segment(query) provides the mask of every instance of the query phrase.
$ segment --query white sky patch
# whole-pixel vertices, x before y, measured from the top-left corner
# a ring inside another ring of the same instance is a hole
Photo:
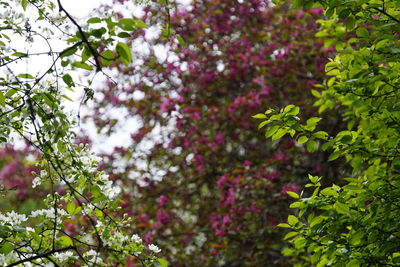
[[[112,5],[112,0],[61,0],[62,5],[64,6],[65,10],[75,17],[82,18],[88,17],[90,13],[94,11],[96,9],[101,5],[106,4]]]

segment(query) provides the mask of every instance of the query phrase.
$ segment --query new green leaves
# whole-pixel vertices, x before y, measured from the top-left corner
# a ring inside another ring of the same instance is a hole
[[[130,50],[128,46],[124,43],[118,43],[116,47],[117,54],[119,55],[120,59],[124,65],[128,66],[132,60],[132,55]]]

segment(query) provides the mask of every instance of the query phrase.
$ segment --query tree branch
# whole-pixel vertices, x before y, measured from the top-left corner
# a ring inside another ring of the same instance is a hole
[[[93,57],[95,61],[96,67],[96,71],[100,71],[101,70],[101,66],[100,62],[98,58],[98,54],[93,48],[90,44],[84,33],[82,28],[70,14],[65,10],[60,1],[61,0],[57,0],[59,7],[60,12],[64,12],[66,15],[76,27],[77,27],[82,39],[83,43],[85,43],[88,47],[89,50]]]
[[[57,252],[61,252],[69,250],[77,250],[77,248],[73,246],[69,246],[69,247],[60,248],[58,249],[54,249],[50,251],[40,254],[37,255],[32,257],[26,258],[8,265],[5,267],[10,267],[25,263],[25,262],[29,262],[33,261],[37,259],[43,258],[47,258],[48,256],[53,254]]]

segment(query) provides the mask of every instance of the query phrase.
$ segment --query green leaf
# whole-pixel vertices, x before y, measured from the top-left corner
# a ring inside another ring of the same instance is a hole
[[[291,203],[289,207],[292,208],[299,208],[303,206],[303,202],[297,201],[292,203]]]
[[[319,224],[323,222],[324,220],[325,219],[321,216],[316,216],[318,217],[315,217],[311,220],[309,225],[310,225],[311,228],[314,227],[314,226]]]
[[[2,253],[3,254],[7,255],[13,251],[15,247],[11,243],[7,242],[6,242],[2,245],[1,249]]]
[[[176,38],[181,46],[186,46],[186,43],[182,36],[178,35],[177,34]]]
[[[74,212],[76,208],[75,204],[73,202],[69,202],[71,203],[68,203],[66,207],[66,211],[69,213],[67,214],[74,215]]]
[[[312,89],[311,90],[312,95],[318,98],[321,98],[322,95],[321,94],[319,91]]]
[[[336,151],[331,154],[330,155],[328,158],[328,161],[332,161],[336,159],[341,156],[342,152],[340,151]]]
[[[63,153],[67,150],[66,147],[65,143],[61,140],[58,140],[57,143],[57,148],[59,151],[59,152]]]
[[[260,114],[253,115],[252,118],[260,119],[264,119],[269,118],[264,114],[258,113]]]
[[[131,37],[131,34],[130,34],[126,32],[121,32],[117,34],[118,37],[123,38],[127,38]]]
[[[347,267],[357,267],[361,266],[361,262],[360,261],[356,259],[353,259],[347,263],[346,266]]]
[[[258,129],[260,129],[266,125],[270,123],[270,121],[266,120],[262,122],[258,125]]]
[[[64,74],[62,78],[65,83],[66,84],[71,87],[76,85],[74,83],[74,82],[72,78],[69,74]]]
[[[289,215],[288,217],[288,221],[289,225],[293,226],[298,222],[299,222],[298,218],[297,217],[293,215]]]
[[[291,226],[289,224],[285,223],[281,223],[277,225],[277,227],[286,228],[291,228]]]
[[[87,23],[100,23],[103,21],[99,18],[97,17],[93,17],[89,19],[88,18]]]
[[[325,196],[334,196],[334,197],[338,196],[338,195],[337,191],[330,187],[326,187],[328,188],[323,188],[325,189],[321,190],[320,194],[324,195]]]
[[[101,53],[101,55],[100,60],[103,66],[108,66],[112,63],[115,58],[114,52],[110,50],[106,50]]]
[[[20,52],[16,52],[12,54],[12,56],[21,57],[25,57],[29,56],[25,53]]]
[[[389,40],[387,39],[383,39],[376,43],[375,48],[377,50],[383,47],[387,44]]]
[[[299,236],[295,238],[294,243],[295,248],[300,250],[301,249],[306,246],[307,242],[307,241],[304,237],[300,236]]]
[[[349,207],[347,205],[340,202],[336,202],[333,206],[338,213],[345,214],[349,213]]]
[[[157,261],[159,262],[160,266],[161,267],[168,267],[168,262],[164,259],[158,258]]]
[[[336,76],[340,74],[340,70],[338,69],[335,69],[331,70],[327,72],[326,71],[326,75],[331,76]]]
[[[83,69],[91,71],[93,70],[93,67],[83,62],[76,62],[72,63],[72,66]]]
[[[23,9],[25,12],[27,7],[28,1],[28,0],[22,0],[21,3]]]
[[[61,245],[66,247],[74,245],[73,244],[73,242],[71,238],[67,236],[63,236],[59,238],[58,241]]]
[[[132,55],[130,50],[128,46],[124,43],[118,43],[116,47],[116,50],[118,54],[119,55],[121,60],[124,65],[128,66],[132,60]]]
[[[287,129],[283,128],[280,128],[280,129],[276,131],[274,135],[273,135],[271,139],[273,140],[271,141],[274,141],[281,138],[282,137],[287,133]]]
[[[311,153],[315,152],[317,147],[317,145],[316,141],[313,140],[309,140],[307,143],[307,151]]]
[[[119,27],[123,30],[127,31],[131,31],[135,30],[134,25],[135,23],[133,19],[132,19],[122,18],[124,19],[120,19],[116,25]]]
[[[286,234],[284,238],[284,240],[286,240],[298,235],[300,233],[296,232],[290,232]]]
[[[363,231],[361,230],[360,230],[355,233],[351,235],[350,240],[350,244],[354,246],[358,246],[362,244],[363,240],[363,238],[365,235]]]
[[[29,74],[23,73],[25,74],[20,74],[16,76],[20,78],[30,79],[34,79],[35,77],[30,74]]]
[[[0,105],[3,107],[5,107],[6,103],[6,98],[3,93],[4,92],[0,91]]]
[[[60,53],[60,57],[62,58],[73,55],[77,50],[77,47],[71,47],[67,48]]]
[[[299,195],[296,193],[291,191],[287,191],[286,194],[292,197],[292,198],[299,199]]]
[[[148,28],[148,25],[142,21],[140,20],[136,20],[138,19],[134,20],[135,27],[140,28]]]
[[[300,138],[296,141],[300,144],[302,144],[308,141],[308,137],[306,136],[303,136],[299,137]]]
[[[317,176],[313,176],[310,174],[308,174],[308,177],[310,181],[314,184],[316,184],[321,178]]]
[[[18,91],[15,89],[11,89],[8,91],[7,92],[5,96],[6,98],[10,98]]]
[[[275,134],[276,130],[277,132],[280,127],[279,125],[275,125],[271,127],[266,131],[265,136],[267,138],[268,138]]]
[[[85,47],[82,51],[81,56],[81,62],[86,62],[92,55],[90,51],[90,50]]]
[[[314,137],[320,139],[327,140],[328,138],[328,133],[324,131],[320,131],[316,132],[312,134],[313,136]]]
[[[363,38],[367,38],[369,35],[369,33],[367,29],[362,27],[358,28],[356,31],[356,35],[359,37]]]
[[[306,122],[306,126],[308,130],[313,131],[315,128],[317,124],[317,123],[322,119],[317,117],[313,117],[309,119]]]

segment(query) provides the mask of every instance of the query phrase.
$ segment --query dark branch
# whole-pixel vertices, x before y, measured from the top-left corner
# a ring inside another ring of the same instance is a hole
[[[385,11],[385,10],[377,8],[378,7],[372,7],[372,9],[376,10],[381,13],[385,15],[391,19],[397,22],[398,23],[400,23],[400,20],[394,17]]]
[[[54,249],[50,251],[27,258],[21,260],[8,265],[5,267],[10,267],[25,263],[25,262],[29,262],[33,261],[37,259],[46,258],[51,255],[57,252],[61,252],[69,250],[77,250],[77,248],[73,246],[69,246],[69,247],[60,248],[58,249]]]
[[[100,62],[98,58],[98,54],[93,48],[86,37],[84,33],[82,28],[70,14],[65,10],[60,1],[61,0],[57,0],[59,7],[60,12],[64,12],[66,15],[76,27],[77,27],[82,39],[83,43],[85,43],[87,46],[95,61],[96,67],[96,71],[100,71],[101,70],[101,66]]]

